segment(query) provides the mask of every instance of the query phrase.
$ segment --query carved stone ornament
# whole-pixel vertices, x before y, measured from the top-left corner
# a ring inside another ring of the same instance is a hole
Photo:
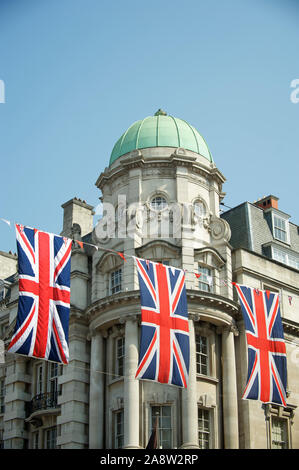
[[[212,237],[216,240],[223,240],[228,242],[230,240],[231,236],[231,232],[230,227],[227,221],[217,217],[211,217],[209,228],[209,232],[210,232]]]

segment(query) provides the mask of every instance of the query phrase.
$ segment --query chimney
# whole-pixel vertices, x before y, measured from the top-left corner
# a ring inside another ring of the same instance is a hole
[[[254,204],[264,210],[271,208],[278,209],[278,200],[280,199],[272,195],[268,195],[270,196],[262,196],[264,197],[256,201],[254,201]]]
[[[63,225],[63,230],[60,234],[64,236],[71,237],[72,235],[72,229],[73,225],[80,229],[81,237],[93,231],[93,207],[87,204],[85,200],[82,200],[75,197],[62,205],[63,210],[64,208]]]

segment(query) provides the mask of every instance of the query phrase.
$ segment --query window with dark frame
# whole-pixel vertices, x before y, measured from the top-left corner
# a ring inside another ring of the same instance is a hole
[[[160,448],[165,449],[172,449],[172,434],[171,411],[171,405],[162,405],[160,406],[151,406],[151,429],[150,434],[154,428],[157,416],[158,418],[159,438],[159,442]]]
[[[119,449],[123,447],[124,443],[124,413],[123,409],[118,411],[114,412],[114,428],[115,432],[114,447],[115,449]]]
[[[207,337],[203,336],[199,334],[196,334],[195,338],[196,348],[196,370],[198,374],[207,375],[208,375],[208,352]]]
[[[116,339],[116,372],[119,377],[123,376],[124,374],[124,368],[125,348],[125,337],[120,337]]]
[[[198,440],[199,448],[202,449],[209,449],[210,447],[210,411],[205,409],[199,408],[198,409]]]
[[[274,416],[272,416],[271,419],[271,448],[276,449],[288,449],[289,447],[288,436],[288,421],[287,419]]]
[[[114,294],[121,291],[122,289],[122,270],[121,268],[111,272],[110,277],[110,290],[111,294]]]

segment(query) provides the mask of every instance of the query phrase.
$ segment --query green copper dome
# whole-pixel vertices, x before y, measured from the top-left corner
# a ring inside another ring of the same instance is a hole
[[[201,155],[206,158],[211,162],[213,162],[209,149],[203,138],[196,129],[185,121],[172,116],[167,115],[164,111],[158,110],[154,116],[147,117],[132,124],[116,143],[111,154],[110,161],[110,165],[123,155],[134,150],[152,147],[172,147],[176,148],[181,147]]]

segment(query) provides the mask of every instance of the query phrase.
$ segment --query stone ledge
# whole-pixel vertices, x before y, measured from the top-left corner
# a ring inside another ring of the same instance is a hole
[[[236,316],[240,310],[239,304],[233,300],[219,295],[202,291],[198,291],[191,289],[187,289],[187,300],[191,302],[200,301],[204,305],[208,305],[225,311],[231,314],[234,313]],[[91,306],[86,309],[86,314],[90,317],[99,312],[104,311],[110,307],[115,306],[121,303],[132,303],[137,301],[140,303],[140,290],[135,290],[133,291],[127,291],[105,297],[94,302]]]

